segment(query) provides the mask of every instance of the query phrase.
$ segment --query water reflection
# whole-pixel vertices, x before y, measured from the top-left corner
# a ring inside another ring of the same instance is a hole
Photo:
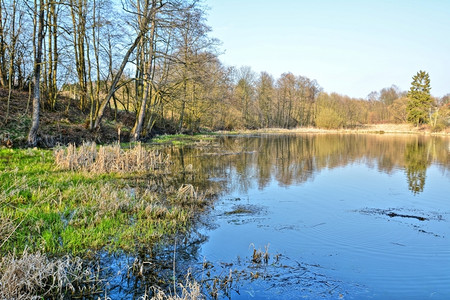
[[[172,149],[172,156],[180,158],[180,165],[175,167],[185,175],[187,165],[196,175],[196,181],[201,182],[208,177],[232,179],[229,188],[238,189],[244,192],[249,189],[254,182],[258,183],[258,188],[263,189],[274,179],[282,186],[288,186],[305,182],[312,179],[322,170],[346,166],[350,164],[364,164],[381,172],[390,174],[396,170],[404,170],[410,191],[415,194],[422,192],[424,188],[427,168],[434,162],[444,172],[449,171],[449,140],[445,138],[420,136],[354,135],[294,135],[266,136],[257,138],[247,137],[223,137],[218,147],[203,149]]]
[[[411,143],[406,146],[405,156],[406,168],[406,173],[409,185],[409,189],[415,194],[422,192],[425,184],[426,172],[427,168],[431,162],[428,157],[427,152],[426,145],[421,141],[416,141],[415,143]]]
[[[178,275],[186,274],[189,268],[199,279],[212,280],[215,275],[228,274],[231,265],[240,272],[241,288],[247,291],[252,288],[263,293],[257,295],[267,298],[296,298],[299,286],[301,294],[314,298],[324,294],[324,298],[339,298],[345,290],[348,296],[360,295],[366,287],[351,284],[365,276],[362,285],[384,279],[386,271],[395,275],[384,281],[395,283],[397,276],[418,285],[424,271],[431,279],[435,273],[442,283],[450,279],[432,268],[440,268],[443,260],[448,261],[448,224],[449,214],[445,188],[431,195],[426,193],[426,178],[430,188],[436,188],[435,171],[449,174],[449,138],[417,136],[359,135],[337,135],[266,135],[255,137],[221,137],[218,141],[203,147],[166,148],[173,161],[171,178],[144,178],[135,185],[155,190],[177,188],[182,184],[191,184],[203,191],[218,195],[214,210],[209,213],[202,212],[191,232],[175,241],[168,241],[159,249],[146,249],[144,244],[142,251],[128,263],[133,271],[135,281],[130,283],[122,297],[143,295],[148,288],[172,277],[174,268]],[[257,270],[246,257],[250,242],[261,248],[270,243],[274,260],[277,253],[286,253],[278,263]],[[271,276],[259,282],[252,277],[258,270]],[[429,199],[433,201],[410,201],[411,192],[419,199]],[[423,284],[439,289],[441,285],[432,282]],[[397,178],[406,185],[397,187]],[[385,288],[387,283],[383,282],[375,287]],[[123,281],[119,281],[116,289],[123,287]],[[412,289],[402,282],[404,290]],[[378,295],[371,289],[369,296]],[[250,272],[245,272],[250,262]],[[353,268],[359,268],[355,276]]]
[[[448,181],[445,177],[450,168],[448,138],[408,135],[400,136],[378,135],[336,135],[266,135],[255,137],[221,137],[218,142],[202,148],[168,149],[174,160],[174,173],[178,173],[182,183],[190,183],[202,189],[213,189],[219,196],[203,225],[214,223],[214,229],[200,229],[206,238],[188,247],[190,255],[176,254],[179,258],[188,257],[181,264],[191,267],[197,265],[198,278],[204,278],[205,257],[210,268],[205,272],[214,276],[227,273],[231,267],[240,274],[238,288],[249,295],[234,293],[232,298],[296,298],[300,295],[311,298],[339,298],[343,296],[356,299],[369,298],[409,298],[414,295],[421,299],[436,292],[440,295],[448,294],[449,275],[442,267],[442,261],[449,262],[448,241],[450,212],[448,206]],[[250,243],[261,249],[270,244],[273,259],[277,253],[283,253],[281,264],[272,269],[266,267],[256,270],[248,256]],[[260,281],[253,279],[257,271],[266,276]]]

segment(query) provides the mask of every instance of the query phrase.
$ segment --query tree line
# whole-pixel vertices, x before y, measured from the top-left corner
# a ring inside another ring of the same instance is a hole
[[[132,112],[136,120],[129,136],[135,141],[152,134],[156,127],[172,132],[249,128],[313,126],[328,128],[350,127],[370,123],[394,122],[432,123],[433,127],[448,126],[448,106],[450,94],[438,99],[433,98],[411,105],[412,94],[404,92],[393,86],[369,94],[367,99],[356,99],[334,93],[326,94],[317,82],[306,77],[285,73],[276,79],[265,71],[257,75],[248,67],[237,68],[223,65],[219,59],[219,42],[210,36],[211,30],[206,23],[206,7],[198,0],[76,0],[0,0],[0,86],[9,91],[7,110],[3,121],[8,123],[10,98],[12,89],[28,90],[32,98],[33,115],[28,143],[35,146],[39,124],[40,109],[55,110],[64,95],[87,114],[86,125],[90,130],[98,129],[107,110]],[[421,111],[419,119],[410,117],[412,109],[419,106]]]

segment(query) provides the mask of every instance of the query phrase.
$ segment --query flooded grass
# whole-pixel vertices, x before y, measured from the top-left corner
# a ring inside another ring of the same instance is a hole
[[[225,215],[229,215],[242,214],[250,214],[254,213],[253,211],[244,207],[239,207],[231,211],[225,212]]]
[[[189,229],[195,216],[206,207],[213,191],[202,191],[190,184],[181,183],[169,170],[171,163],[169,156],[146,148],[139,144],[130,149],[123,149],[118,145],[98,147],[94,144],[86,144],[79,147],[71,146],[53,151],[32,149],[24,150],[0,149],[0,252],[4,258],[0,266],[1,290],[5,292],[0,298],[14,298],[73,294],[78,277],[70,278],[57,272],[67,269],[70,274],[78,274],[70,268],[83,269],[75,264],[88,261],[100,250],[110,253],[128,253],[133,256],[142,249],[149,249],[172,236],[183,234]],[[195,289],[195,285],[185,286],[179,299],[184,299],[185,291]],[[98,293],[97,289],[82,289],[88,293]],[[11,282],[14,276],[21,278],[22,282]],[[161,299],[163,291],[158,290],[155,295]],[[146,178],[146,184],[140,184],[141,178]],[[75,257],[69,262],[64,257]],[[14,289],[24,294],[13,294]],[[6,284],[11,287],[11,291],[5,289]],[[21,270],[25,264],[30,269]],[[64,260],[65,266],[60,265]]]
[[[173,290],[166,291],[160,288],[155,288],[154,295],[151,299],[154,300],[196,300],[207,299],[202,293],[202,287],[196,280],[192,278],[189,272],[186,276],[185,282],[177,284]],[[146,294],[142,299],[150,299]]]
[[[197,134],[191,135],[184,134],[162,135],[152,138],[151,142],[152,144],[163,145],[185,146],[187,145],[204,146],[216,140],[217,134],[215,133],[201,133]]]

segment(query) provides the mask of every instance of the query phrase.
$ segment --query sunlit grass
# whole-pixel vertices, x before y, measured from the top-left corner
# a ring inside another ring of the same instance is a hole
[[[40,251],[50,254],[67,254],[82,255],[88,251],[103,249],[109,251],[135,251],[138,245],[150,245],[159,241],[162,237],[187,230],[197,208],[206,204],[205,196],[191,185],[176,186],[157,192],[142,188],[129,186],[129,179],[150,172],[155,176],[170,176],[164,166],[171,163],[139,145],[127,151],[118,146],[102,147],[87,145],[81,147],[64,148],[56,150],[54,155],[50,150],[18,150],[0,149],[1,172],[0,177],[0,214],[1,224],[0,253],[29,251],[34,252]]]
[[[153,138],[151,141],[154,144],[171,144],[175,146],[179,146],[192,145],[200,143],[208,142],[209,141],[213,141],[217,138],[218,134],[216,133],[197,133],[193,135],[180,134],[166,135],[161,135]]]

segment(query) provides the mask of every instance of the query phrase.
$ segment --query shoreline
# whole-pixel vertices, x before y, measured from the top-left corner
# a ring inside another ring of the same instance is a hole
[[[450,129],[438,132],[431,132],[429,128],[421,127],[417,128],[409,124],[376,124],[374,125],[362,125],[356,128],[340,129],[324,129],[313,127],[299,127],[290,129],[282,128],[268,128],[252,130],[222,131],[216,131],[217,134],[256,134],[254,133],[263,134],[315,134],[378,134],[407,135],[415,134],[416,135],[437,136],[450,137]]]

